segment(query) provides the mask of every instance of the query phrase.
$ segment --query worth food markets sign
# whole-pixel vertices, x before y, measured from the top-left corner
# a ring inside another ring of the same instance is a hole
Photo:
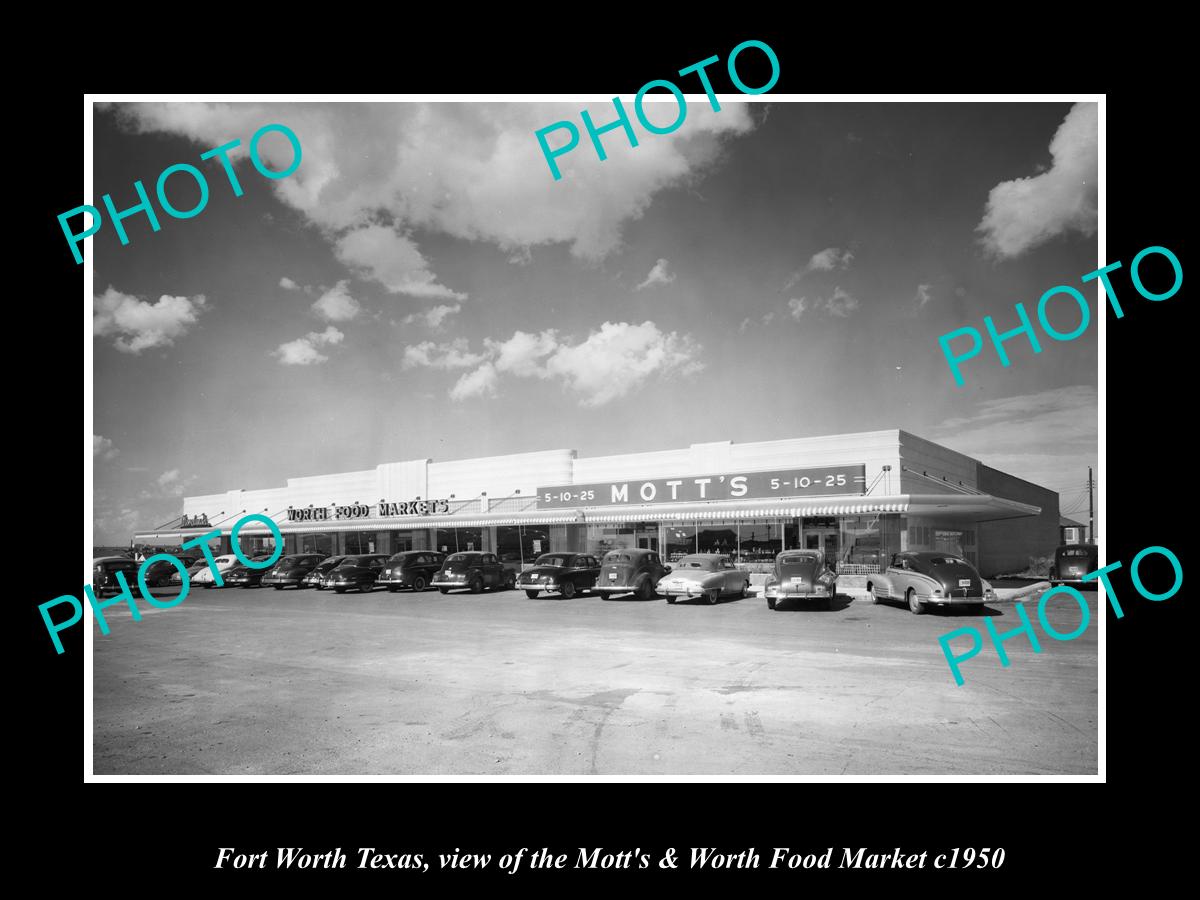
[[[865,494],[865,465],[813,468],[640,480],[632,480],[539,487],[537,498],[539,509],[579,506],[604,506],[658,503],[855,494]]]

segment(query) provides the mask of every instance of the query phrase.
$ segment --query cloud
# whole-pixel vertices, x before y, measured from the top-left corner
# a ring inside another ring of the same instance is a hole
[[[94,337],[116,336],[113,345],[118,351],[136,355],[149,348],[172,346],[197,321],[206,304],[205,295],[198,295],[192,298],[163,295],[153,304],[120,292],[110,286],[104,294],[94,298],[93,325]]]
[[[669,262],[664,258],[660,258],[655,263],[645,280],[636,286],[633,290],[638,291],[655,284],[669,284],[675,280],[676,275],[669,271]]]
[[[485,363],[476,370],[463,374],[449,392],[450,398],[457,401],[479,396],[494,396],[496,392],[496,385],[498,378],[496,370],[492,363]]]
[[[437,369],[469,368],[477,365],[487,359],[484,354],[470,352],[468,339],[464,338],[457,338],[447,343],[437,344],[431,341],[426,341],[405,347],[402,359],[402,369],[409,369],[422,366]]]
[[[1000,259],[1015,257],[1060,235],[1074,231],[1088,237],[1096,233],[1098,212],[1098,113],[1096,103],[1076,103],[1067,114],[1050,143],[1051,167],[1041,174],[1002,182],[990,191],[983,218],[976,230],[981,232],[981,242],[988,253]]]
[[[518,259],[523,248],[564,243],[578,259],[600,260],[620,246],[624,226],[642,216],[660,191],[691,185],[718,162],[729,140],[754,129],[750,104],[728,104],[716,113],[707,103],[689,104],[684,125],[668,136],[640,134],[638,147],[631,147],[620,129],[601,137],[609,158],[601,163],[585,135],[575,150],[558,158],[564,178],[553,179],[534,132],[562,120],[579,123],[581,107],[587,107],[595,122],[608,123],[616,116],[611,100],[592,103],[187,103],[131,103],[115,107],[120,124],[133,130],[184,135],[204,151],[239,137],[243,143],[229,157],[252,178],[259,178],[247,165],[247,140],[265,122],[283,122],[294,130],[303,147],[303,161],[292,175],[269,183],[279,200],[296,209],[332,239],[385,220],[403,232],[416,228],[465,240],[490,242]],[[292,161],[291,147],[280,135],[269,135],[260,148],[269,166],[280,170]],[[553,147],[563,142],[562,130],[547,135]],[[211,162],[214,178],[224,177]]]
[[[926,284],[919,284],[917,290],[915,298],[916,308],[921,310],[932,298],[932,285]]]
[[[529,247],[522,247],[509,255],[507,261],[511,264],[523,266],[532,263],[532,253]]]
[[[323,294],[312,306],[313,311],[320,317],[330,322],[348,321],[353,319],[361,312],[362,306],[348,293],[348,281],[343,280]]]
[[[100,435],[93,434],[93,453],[94,459],[105,461],[111,460],[119,454],[119,450],[114,445],[113,441]]]
[[[338,259],[366,278],[374,279],[391,292],[426,298],[462,300],[467,294],[456,292],[439,283],[415,243],[392,228],[381,225],[369,225],[348,232],[337,240],[335,249]]]
[[[1064,504],[1079,491],[1086,479],[1085,467],[1096,459],[1098,451],[1098,398],[1096,386],[1076,385],[982,402],[971,415],[948,418],[934,427],[928,438],[974,457],[990,466],[1061,492]]]
[[[477,368],[461,377],[449,393],[454,400],[495,394],[503,376],[559,381],[586,407],[600,406],[639,389],[652,377],[688,376],[703,370],[703,348],[689,335],[662,332],[652,321],[639,324],[606,322],[577,344],[549,329],[538,334],[516,331],[508,340],[485,339],[482,354],[472,354],[463,338],[444,346],[427,343],[406,349],[406,367],[410,350],[434,367],[450,368],[475,356]],[[454,359],[455,365],[445,363]]]
[[[837,317],[847,317],[860,307],[859,300],[839,287],[835,287],[833,294],[823,301],[823,308],[831,315]]]
[[[310,332],[305,336],[280,345],[271,355],[277,357],[281,365],[309,365],[323,363],[329,358],[319,351],[317,347],[336,345],[344,339],[344,333],[331,325],[326,328],[324,332]]]
[[[788,306],[790,314],[794,319],[799,320],[808,307],[806,297],[788,299]]]
[[[178,469],[173,469],[165,472],[157,478],[157,483],[160,488],[168,489],[174,484],[178,483],[180,477],[180,473]]]
[[[461,312],[461,303],[456,303],[452,305],[438,305],[421,312],[412,313],[404,317],[402,321],[403,324],[422,324],[433,329],[439,329],[447,318]]]
[[[813,255],[806,267],[808,271],[830,271],[836,269],[847,269],[855,256],[850,251],[829,247]]]
[[[773,310],[762,315],[760,319],[756,320],[749,317],[743,320],[739,327],[739,331],[744,332],[754,325],[759,324],[766,327],[776,318],[777,312]]]
[[[300,286],[295,282],[286,276],[280,278],[279,286],[288,290],[300,290]]]

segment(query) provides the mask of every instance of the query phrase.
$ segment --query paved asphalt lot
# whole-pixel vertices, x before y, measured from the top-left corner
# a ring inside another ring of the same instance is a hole
[[[979,616],[954,612],[914,616],[904,609],[842,594],[831,613],[808,607],[769,612],[762,598],[726,601],[717,606],[589,597],[528,599],[522,592],[337,595],[326,592],[196,588],[180,606],[165,611],[145,607],[142,622],[132,622],[125,606],[109,607],[110,636],[94,628],[94,771],[98,774],[796,774],[1095,774],[1097,767],[1097,593],[1087,593],[1093,622],[1081,638],[1061,643],[1039,634],[1043,652],[1035,655],[1023,635],[1006,643],[1012,665],[1002,669],[991,645],[963,667],[965,686],[956,687],[936,638],[951,629],[981,622]],[[1064,634],[1079,622],[1075,605],[1062,598],[1050,605],[1049,621]],[[1010,603],[996,603],[986,610],[1001,633],[1019,623]]]

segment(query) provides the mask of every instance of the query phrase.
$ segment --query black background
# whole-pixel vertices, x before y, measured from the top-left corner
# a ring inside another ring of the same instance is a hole
[[[1171,830],[1160,819],[1190,782],[1185,726],[1194,705],[1184,667],[1191,636],[1184,621],[1187,589],[1161,604],[1136,598],[1127,576],[1129,559],[1147,545],[1169,546],[1188,570],[1191,390],[1185,288],[1170,300],[1153,304],[1136,295],[1128,280],[1128,261],[1146,245],[1169,246],[1188,270],[1182,223],[1191,194],[1178,129],[1190,110],[1172,70],[1181,58],[1163,43],[1169,24],[1133,22],[1119,30],[1045,15],[948,31],[944,21],[811,21],[798,7],[796,27],[657,29],[599,8],[587,29],[548,12],[537,34],[511,24],[472,22],[478,39],[402,23],[374,39],[360,22],[352,33],[322,35],[337,51],[326,52],[284,29],[267,40],[207,33],[191,63],[115,55],[112,68],[89,69],[85,86],[94,91],[155,91],[634,92],[644,83],[756,37],[776,49],[783,74],[771,93],[863,91],[1074,91],[1107,92],[1108,260],[1126,264],[1114,277],[1127,315],[1108,319],[1107,559],[1126,563],[1113,579],[1127,615],[1107,618],[1107,747],[1101,755],[1108,786],[992,783],[922,784],[226,784],[201,788],[178,784],[83,785],[82,627],[62,634],[67,653],[55,656],[36,604],[79,589],[79,493],[73,481],[81,452],[73,358],[79,351],[81,267],[76,267],[54,217],[80,203],[83,94],[64,82],[29,103],[14,134],[35,135],[11,183],[30,194],[16,222],[33,230],[33,241],[10,238],[9,247],[34,249],[9,256],[22,269],[36,267],[10,319],[9,444],[15,476],[38,493],[14,500],[6,569],[25,652],[13,682],[23,710],[7,736],[16,755],[7,772],[32,794],[15,818],[31,866],[38,854],[115,887],[137,882],[170,889],[179,883],[247,890],[279,881],[324,888],[354,882],[392,889],[449,888],[478,880],[554,888],[567,883],[684,885],[701,874],[712,887],[874,887],[881,878],[965,892],[984,883],[1033,889],[1080,886],[1080,875],[1173,862]],[[814,872],[567,871],[474,876],[461,872],[216,872],[212,867],[219,846],[251,851],[298,845],[314,850],[375,846],[382,852],[491,852],[544,847],[574,856],[580,846],[651,852],[695,846],[819,851],[829,846],[938,851],[959,847],[1005,847],[1008,858],[1000,871]],[[753,50],[738,59],[745,83],[761,84]],[[716,92],[732,92],[721,66],[710,68]],[[1151,588],[1158,583],[1150,564],[1142,575]]]

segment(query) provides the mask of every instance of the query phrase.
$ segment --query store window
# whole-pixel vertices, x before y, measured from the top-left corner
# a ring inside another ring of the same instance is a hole
[[[324,533],[300,534],[298,544],[300,553],[317,553],[327,557],[333,555],[333,535]]]
[[[408,551],[413,549],[413,535],[411,531],[402,531],[394,530],[386,533],[391,554]]]
[[[883,571],[890,562],[892,555],[900,551],[900,517],[896,515],[843,516],[839,521],[839,547],[837,561],[837,572],[848,574],[869,574]],[[912,549],[912,537],[910,525],[909,548]]]
[[[742,520],[737,523],[739,541],[738,548],[738,561],[742,563],[765,564],[773,562],[777,554],[786,548],[797,548],[799,544],[798,528],[794,518],[787,519],[764,519]]]
[[[569,548],[599,556],[613,549],[637,548],[659,551],[659,530],[657,522],[626,522],[620,523],[587,525],[583,548]]]
[[[372,531],[370,532],[348,532],[344,535],[345,541],[345,551],[346,555],[368,554],[376,552],[378,532]]]
[[[496,531],[497,546],[496,551],[501,563],[531,563],[541,554],[550,551],[550,529],[548,525],[534,526],[516,525],[518,526],[497,526]]]
[[[479,551],[483,549],[483,536],[482,529],[476,528],[438,528],[436,534],[436,550],[445,553],[472,551]]]
[[[241,532],[238,536],[238,542],[243,556],[250,558],[260,555],[274,553],[275,541],[274,536],[252,536]]]

